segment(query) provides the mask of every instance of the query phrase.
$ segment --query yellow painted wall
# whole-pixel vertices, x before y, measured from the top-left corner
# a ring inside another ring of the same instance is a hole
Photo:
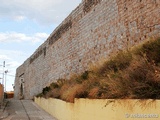
[[[160,119],[160,100],[133,100],[129,99],[125,100],[103,99],[75,99],[75,103],[68,103],[64,101],[56,99],[51,98],[47,99],[41,98],[35,98],[35,102],[46,111],[55,117],[59,120],[140,120],[138,119],[144,120],[148,119],[146,120]]]

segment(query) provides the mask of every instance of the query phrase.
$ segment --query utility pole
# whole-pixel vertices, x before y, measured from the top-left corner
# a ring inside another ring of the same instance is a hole
[[[4,86],[4,72],[5,64],[5,60],[3,63],[3,74],[2,72],[3,76],[2,83]]]
[[[7,76],[8,70],[6,70],[5,73],[5,93],[6,91],[6,86]]]
[[[3,65],[0,65],[1,66],[3,67],[2,76],[2,80],[3,92],[3,98],[2,98],[4,101],[4,71],[5,65],[5,61],[3,61]]]

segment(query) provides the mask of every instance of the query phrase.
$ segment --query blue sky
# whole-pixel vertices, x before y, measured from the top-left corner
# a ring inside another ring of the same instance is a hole
[[[40,45],[45,41],[56,27],[67,17],[70,12],[76,8],[81,1],[82,0],[0,0],[0,81],[2,84],[3,72],[3,61],[5,61],[6,65],[4,69],[4,71],[8,71],[6,78],[6,90],[9,91],[13,90],[12,84],[14,84],[16,69],[16,68],[24,62],[36,49]]]

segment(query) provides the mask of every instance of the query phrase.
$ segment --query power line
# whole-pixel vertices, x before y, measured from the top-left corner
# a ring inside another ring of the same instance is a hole
[[[6,75],[8,76],[17,77],[17,76],[9,74]],[[0,73],[0,74],[4,74],[2,73]]]
[[[17,77],[15,75],[7,74],[8,76]]]
[[[16,75],[10,74],[6,74],[10,76],[16,77]],[[1,74],[3,75],[4,74],[1,70],[0,73]],[[4,72],[5,72],[5,71],[4,70]],[[9,72],[10,72],[10,71],[9,70]]]

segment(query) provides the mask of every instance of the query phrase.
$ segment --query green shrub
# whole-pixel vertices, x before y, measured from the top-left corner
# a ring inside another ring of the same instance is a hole
[[[55,82],[54,82],[50,84],[50,88],[54,89],[59,87],[59,85]]]
[[[50,87],[45,87],[45,89],[44,87],[42,91],[43,95],[45,95],[52,89]]]
[[[40,94],[36,95],[36,97],[43,97],[43,93],[38,93]]]
[[[154,40],[151,40],[142,45],[136,53],[142,56],[145,56],[147,58],[148,62],[155,63],[157,66],[160,62],[160,38],[158,38]]]
[[[81,76],[82,79],[84,80],[88,79],[89,71],[85,71]]]

